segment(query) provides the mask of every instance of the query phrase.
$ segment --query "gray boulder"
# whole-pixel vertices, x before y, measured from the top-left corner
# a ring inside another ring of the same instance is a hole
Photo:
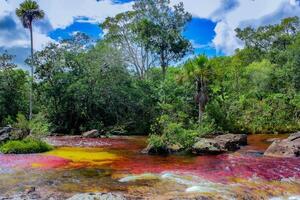
[[[97,138],[101,136],[98,130],[94,129],[95,130],[92,130],[82,133],[82,136],[86,138]]]
[[[192,153],[199,155],[214,154],[218,154],[230,151],[234,151],[239,150],[240,146],[247,145],[247,135],[243,134],[226,134],[224,135],[220,135],[214,138],[201,138],[193,145],[192,149]]]
[[[291,134],[287,139],[280,140],[280,139],[274,141],[270,146],[265,152],[264,154],[265,156],[280,157],[300,157],[300,132],[296,132],[298,133]]]
[[[12,128],[10,127],[5,127],[1,129],[0,130],[0,143],[8,141],[10,138],[10,134],[12,130]]]
[[[219,154],[225,152],[221,147],[219,143],[214,139],[201,138],[198,142],[193,145],[192,149],[192,153],[199,155],[212,154]]]
[[[86,193],[82,194],[78,194],[66,200],[125,200],[128,198],[125,198],[122,194],[114,193]]]
[[[156,155],[161,155],[172,154],[180,152],[184,149],[181,144],[170,144],[163,147],[156,148],[151,145],[149,145],[144,149],[143,149],[141,153],[143,154]]]
[[[218,136],[215,138],[216,142],[220,145],[223,150],[228,151],[235,151],[239,149],[241,147],[239,146],[247,145],[247,135],[245,134],[224,134],[226,135],[222,135]]]

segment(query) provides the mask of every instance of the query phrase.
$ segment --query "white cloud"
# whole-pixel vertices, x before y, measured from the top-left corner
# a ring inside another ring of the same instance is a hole
[[[215,30],[216,35],[212,42],[217,50],[218,51],[228,55],[232,54],[236,48],[239,48],[243,46],[242,42],[236,38],[234,30],[238,27],[252,26],[256,27],[260,25],[265,25],[271,23],[278,23],[283,18],[297,15],[300,16],[300,5],[299,0],[209,0],[211,1],[203,0],[182,0],[185,6],[185,9],[196,17],[211,19],[217,23]],[[180,2],[180,0],[171,0],[173,4]]]
[[[190,12],[195,17],[210,19],[217,23],[215,29],[216,35],[212,42],[214,47],[218,50],[226,54],[232,54],[236,48],[242,47],[242,43],[235,36],[234,28],[243,27],[250,25],[255,26],[279,22],[282,17],[300,15],[300,8],[298,0],[208,0],[170,0],[173,5],[182,1],[184,3],[186,10]],[[132,6],[132,2],[121,4],[115,4],[110,0],[97,1],[95,0],[37,0],[40,6],[46,13],[46,21],[48,25],[47,31],[42,30],[42,26],[36,26],[34,30],[35,40],[35,48],[39,49],[52,39],[47,36],[48,29],[65,28],[76,20],[92,23],[97,23],[102,21],[108,16],[113,16],[118,13],[130,10]],[[29,37],[28,30],[24,29],[14,13],[15,10],[23,0],[0,0],[0,20],[6,16],[11,16],[16,23],[16,27],[14,31],[0,30],[0,47],[29,47]]]
[[[222,6],[222,4],[223,0],[171,0],[171,2],[173,5],[178,3],[183,2],[184,4],[185,9],[193,15],[193,16],[201,18],[210,18],[210,17],[218,8]]]
[[[54,29],[59,28],[63,28],[73,23],[75,17],[87,17],[90,22],[99,22],[104,20],[108,16],[113,16],[118,13],[126,11],[130,9],[133,3],[117,4],[113,4],[111,0],[95,1],[97,0],[50,0],[52,1],[39,0],[39,5],[40,3],[41,8],[47,11],[47,15],[50,21],[50,22]]]
[[[53,29],[64,28],[71,24],[76,20],[84,20],[79,18],[83,17],[86,18],[85,22],[94,23],[98,23],[104,20],[108,16],[113,16],[118,13],[123,12],[128,10],[132,7],[132,3],[119,4],[115,4],[110,0],[105,0],[101,1],[91,0],[37,0],[37,1],[41,8],[45,11],[46,15],[46,20],[48,20],[49,26]],[[30,45],[28,30],[24,29],[15,14],[15,10],[23,0],[7,0],[9,1],[0,0],[0,20],[6,16],[11,16],[15,22],[16,26],[14,30],[0,30],[0,47],[9,48],[20,46],[19,47],[29,47]],[[43,32],[42,27],[35,26],[34,31],[34,45],[36,50],[40,49],[46,44],[54,41],[49,37],[47,35],[47,33]],[[9,37],[15,33],[20,37]]]
[[[227,13],[223,18],[218,20],[215,29],[216,35],[213,42],[217,50],[222,52],[228,55],[232,54],[236,48],[242,47],[242,43],[236,38],[234,30],[238,27],[252,26],[255,27],[268,24],[277,23],[283,18],[298,15],[300,15],[299,5],[297,1],[293,0],[239,0],[239,6]]]

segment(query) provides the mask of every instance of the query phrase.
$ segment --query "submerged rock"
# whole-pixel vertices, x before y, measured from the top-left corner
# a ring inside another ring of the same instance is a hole
[[[67,200],[124,200],[128,199],[126,198],[121,194],[115,193],[85,193],[83,194],[79,194],[75,195],[72,197]]]
[[[196,142],[192,148],[192,152],[195,154],[201,155],[206,154],[218,154],[230,151],[235,151],[239,149],[241,145],[247,145],[247,135],[243,134],[226,134],[224,135],[220,135],[214,138],[201,138],[197,143]]]
[[[300,130],[299,132],[292,134],[286,139],[280,140],[279,139],[274,141],[269,148],[265,151],[264,155],[266,156],[279,157],[300,157]]]
[[[95,130],[92,130],[82,133],[82,136],[86,138],[97,138],[101,136],[101,135],[98,130],[94,129]]]

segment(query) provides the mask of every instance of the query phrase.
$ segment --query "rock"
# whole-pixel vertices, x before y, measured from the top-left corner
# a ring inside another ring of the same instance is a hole
[[[125,198],[122,194],[114,193],[87,193],[83,194],[78,194],[66,200],[125,200],[128,198]]]
[[[193,145],[192,149],[192,153],[200,155],[207,154],[217,154],[225,152],[218,143],[215,139],[213,139],[201,138],[197,143]]]
[[[168,149],[167,151],[166,147],[161,147],[157,148],[151,145],[148,145],[146,148],[141,151],[142,154],[157,155],[164,155],[169,154]]]
[[[300,157],[300,132],[296,132],[298,133],[291,134],[287,139],[279,140],[275,140],[265,152],[264,154],[265,156],[280,157]]]
[[[35,187],[31,187],[27,189],[26,188],[25,193],[28,194],[32,193],[36,191],[36,188]]]
[[[235,151],[239,149],[241,145],[247,145],[247,135],[245,134],[224,134],[226,135],[221,135],[216,137],[215,139],[217,142],[221,147],[223,149],[226,151]]]
[[[178,144],[171,144],[169,145],[168,145],[164,147],[162,147],[156,148],[151,145],[149,145],[144,149],[140,152],[143,154],[156,155],[165,155],[170,154],[177,153],[183,150],[183,149],[182,145]]]
[[[97,138],[101,136],[102,135],[100,135],[98,130],[94,129],[95,130],[91,130],[83,133],[82,136],[88,138]]]
[[[0,143],[5,142],[10,139],[10,133],[12,130],[12,128],[10,127],[5,127],[1,129],[0,132]]]
[[[271,143],[272,143],[281,139],[277,138],[269,138],[271,139],[267,139],[266,142]]]
[[[183,150],[183,146],[179,144],[170,144],[172,145],[167,145],[167,149],[169,153],[175,153],[179,152]]]
[[[241,145],[247,145],[247,135],[243,134],[227,134],[223,135],[220,135],[214,138],[203,138],[199,139],[197,143],[196,142],[192,148],[192,153],[200,155],[211,154],[218,154],[230,151],[235,151],[239,149]]]

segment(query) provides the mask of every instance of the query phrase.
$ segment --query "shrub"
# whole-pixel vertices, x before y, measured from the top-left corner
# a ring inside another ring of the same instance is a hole
[[[31,121],[27,120],[25,116],[21,114],[18,114],[16,119],[16,123],[14,125],[15,128],[21,129],[24,134],[25,135],[29,135],[29,132],[32,138],[40,138],[46,136],[49,132],[50,128],[50,124],[42,113],[37,113],[39,114],[34,115]]]
[[[168,145],[179,144],[186,149],[189,149],[195,143],[196,139],[212,132],[216,129],[214,122],[213,122],[205,116],[200,124],[191,122],[187,125],[185,125],[182,122],[174,121],[167,115],[162,115],[158,120],[152,130],[156,131],[150,137],[148,141],[151,146],[156,149],[165,147]]]
[[[164,138],[163,136],[155,135],[157,134],[154,134],[150,135],[150,136],[148,140],[148,142],[154,149],[158,149],[162,147],[165,147],[166,143],[165,144]]]
[[[52,150],[54,148],[48,144],[47,143],[40,140],[29,138],[28,138],[20,141],[9,141],[0,147],[0,151],[5,154],[25,154],[36,153],[40,153]]]
[[[17,115],[16,122],[14,125],[14,127],[20,129],[24,132],[25,132],[29,133],[30,131],[29,122],[23,114],[18,113]]]
[[[50,124],[46,118],[44,114],[40,113],[39,113],[33,117],[33,118],[29,123],[29,127],[31,134],[30,132],[31,137],[38,138],[44,137],[45,136],[49,133],[50,129]]]

